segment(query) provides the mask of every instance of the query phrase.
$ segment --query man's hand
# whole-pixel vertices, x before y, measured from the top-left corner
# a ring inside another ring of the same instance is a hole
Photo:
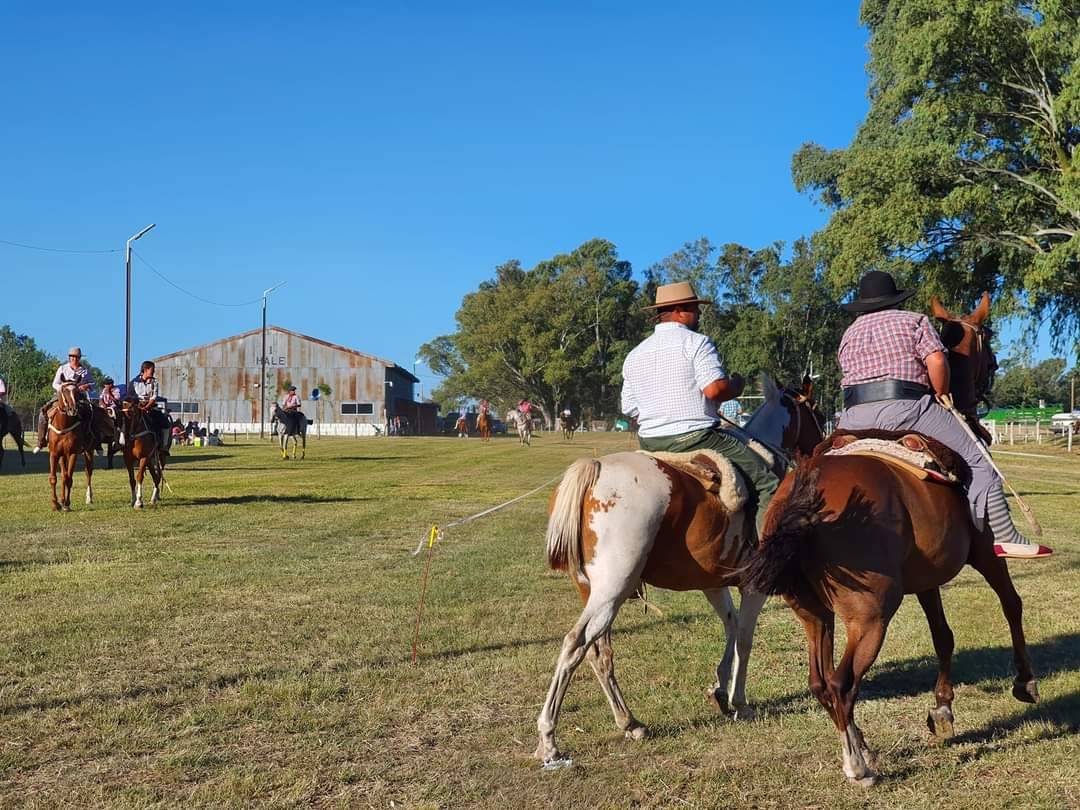
[[[89,384],[81,384],[77,387],[79,391],[84,392],[90,389],[91,385]]]
[[[702,392],[707,399],[719,402],[727,401],[741,395],[745,386],[745,380],[740,374],[733,374],[726,379],[715,380],[704,388]]]

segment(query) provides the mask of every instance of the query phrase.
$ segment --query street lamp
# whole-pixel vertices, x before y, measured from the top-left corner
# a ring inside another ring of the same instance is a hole
[[[419,385],[419,394],[418,401],[423,402],[423,383],[421,378],[417,378]],[[412,370],[413,372],[413,376],[416,377],[416,366],[417,362],[422,362],[422,359],[418,357],[414,357]]]
[[[260,424],[260,438],[265,438],[266,383],[266,377],[265,373],[266,363],[266,321],[267,299],[270,293],[287,283],[284,281],[279,284],[265,290],[262,296],[262,338],[260,387],[261,391]]]
[[[131,264],[132,244],[156,226],[154,222],[126,241],[126,309],[124,382],[125,390],[131,379],[130,370],[131,313]]]

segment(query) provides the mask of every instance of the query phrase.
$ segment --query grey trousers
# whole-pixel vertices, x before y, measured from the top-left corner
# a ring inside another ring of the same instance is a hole
[[[766,510],[779,485],[779,480],[760,456],[732,434],[719,428],[712,428],[673,436],[647,438],[638,436],[640,447],[647,451],[687,452],[698,449],[711,449],[728,458],[746,479],[751,488],[749,508],[756,509],[756,528],[760,537]]]
[[[862,404],[845,410],[840,418],[839,427],[846,430],[876,429],[919,432],[938,440],[962,456],[973,474],[968,493],[972,516],[977,529],[983,529],[990,499],[1002,504],[1005,500],[1001,481],[974,442],[957,422],[955,417],[937,402],[931,394],[916,400],[894,400]],[[1000,542],[1009,538],[998,538]]]

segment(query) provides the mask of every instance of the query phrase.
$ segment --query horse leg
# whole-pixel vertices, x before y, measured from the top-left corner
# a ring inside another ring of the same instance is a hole
[[[568,764],[558,750],[555,740],[555,731],[562,702],[574,671],[586,657],[594,642],[607,633],[624,598],[621,594],[609,593],[599,593],[593,590],[578,621],[564,639],[552,681],[541,712],[537,721],[539,740],[534,756],[549,766]]]
[[[867,591],[844,593],[838,604],[847,632],[847,644],[839,665],[828,680],[828,687],[836,709],[834,721],[840,734],[844,773],[851,781],[864,787],[872,786],[879,776],[869,765],[874,757],[854,719],[854,708],[862,678],[876,659],[883,644],[888,623],[902,600],[902,593],[896,581],[887,583],[882,591],[876,593],[873,584]]]
[[[131,496],[130,504],[132,508],[137,508],[137,487],[134,470],[134,458],[129,458],[128,453],[125,451],[124,457],[125,465],[128,471]]]
[[[971,558],[969,562],[984,578],[997,595],[1010,629],[1017,675],[1011,694],[1020,702],[1037,703],[1039,699],[1037,682],[1034,676],[1027,650],[1022,621],[1022,601],[1013,584],[1005,559],[994,556],[992,543],[975,538],[972,543]]]
[[[142,486],[148,461],[148,457],[143,457],[138,460],[139,462],[138,470],[136,474],[135,501],[134,508],[139,509],[143,509],[142,490]]]
[[[809,663],[809,690],[831,718],[835,719],[835,708],[831,694],[826,685],[834,670],[834,615],[808,587],[801,587],[796,593],[783,597],[802,624],[808,641]]]
[[[151,498],[151,505],[156,505],[160,499],[161,482],[163,478],[163,469],[159,461],[156,463],[152,463],[149,467],[152,479],[154,483],[154,487]]]
[[[86,495],[86,505],[92,505],[93,501],[92,479],[94,459],[94,450],[89,450],[84,455],[85,468],[87,484]]]
[[[706,698],[722,713],[726,715],[731,713],[728,691],[728,687],[731,679],[731,670],[735,655],[735,646],[738,629],[738,617],[729,589],[724,587],[702,591],[723,623],[725,630],[725,646],[723,654],[716,667],[716,680],[712,687],[706,690]]]
[[[754,711],[746,702],[745,689],[749,658],[752,650],[757,621],[767,597],[749,589],[740,588],[740,603],[737,615],[737,631],[735,648],[734,675],[728,687],[728,697],[733,719],[753,719]]]
[[[954,692],[951,677],[952,656],[954,649],[954,637],[944,614],[939,587],[916,594],[927,619],[936,653],[939,660],[939,671],[935,687],[936,707],[928,712],[927,722],[929,730],[938,738],[943,740],[952,737],[954,732],[954,719],[952,711]]]
[[[73,488],[73,476],[78,457],[78,453],[71,453],[65,455],[62,461],[63,478],[62,487],[62,507],[63,511],[70,511],[71,507],[71,492]]]
[[[58,499],[56,490],[58,475],[58,465],[59,457],[57,453],[50,451],[49,462],[49,481],[51,489],[51,493],[52,507],[54,511],[60,511],[61,507]]]
[[[608,701],[613,713],[616,726],[623,731],[626,739],[639,740],[644,739],[648,734],[648,729],[633,716],[625,701],[615,677],[610,627],[588,650],[586,656]]]
[[[306,457],[306,431],[301,434],[302,447],[301,456],[301,460],[304,460]]]

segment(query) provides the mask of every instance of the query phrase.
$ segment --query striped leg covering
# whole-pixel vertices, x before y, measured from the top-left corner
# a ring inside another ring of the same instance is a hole
[[[999,480],[988,492],[987,511],[987,521],[993,534],[995,554],[1000,557],[1021,559],[1046,557],[1051,555],[1052,551],[1049,547],[1033,542],[1020,533],[1013,524],[1003,489]]]

